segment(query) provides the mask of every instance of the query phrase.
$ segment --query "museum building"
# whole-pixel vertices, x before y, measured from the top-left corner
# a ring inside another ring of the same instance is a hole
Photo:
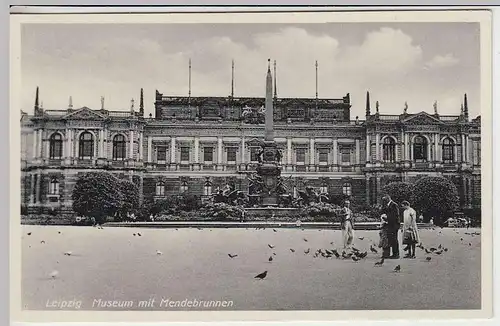
[[[247,175],[255,171],[264,134],[264,97],[211,97],[169,96],[156,92],[155,115],[144,116],[143,90],[141,89],[138,111],[132,102],[127,112],[107,110],[101,97],[101,109],[73,108],[71,97],[67,108],[58,110],[47,110],[41,107],[37,87],[33,114],[21,113],[21,204],[31,212],[38,212],[56,208],[71,213],[71,194],[79,174],[91,171],[109,171],[123,178],[129,178],[139,186],[142,200],[160,198],[181,193],[199,195],[202,201],[208,199],[217,189],[229,184],[240,190],[248,191]],[[425,112],[409,113],[406,102],[399,115],[387,115],[379,113],[379,103],[371,104],[370,93],[366,93],[366,113],[364,119],[350,117],[351,100],[349,94],[341,98],[279,98],[274,87],[273,105],[275,140],[280,150],[282,175],[287,181],[288,190],[293,195],[308,186],[331,195],[348,195],[356,204],[369,205],[379,203],[382,187],[393,180],[413,182],[423,175],[440,175],[450,178],[458,188],[461,208],[480,207],[481,189],[481,147],[480,116],[470,120],[466,94],[461,108],[457,108],[457,115],[440,115],[435,102],[433,115]]]

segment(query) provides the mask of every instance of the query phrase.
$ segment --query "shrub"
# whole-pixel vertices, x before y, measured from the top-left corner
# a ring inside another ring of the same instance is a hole
[[[126,179],[122,179],[117,181],[119,189],[122,195],[121,198],[122,200],[120,204],[119,213],[122,218],[128,213],[135,213],[139,207],[139,199],[140,195],[139,192],[139,188],[132,182]]]
[[[383,187],[383,192],[389,195],[393,201],[399,204],[403,201],[407,201],[412,204],[414,201],[415,189],[415,185],[410,183],[404,182],[391,182]]]
[[[433,177],[427,176],[419,179],[415,184],[415,208],[423,213],[427,221],[432,217],[434,218],[434,223],[441,226],[448,217],[451,217],[458,206],[458,192],[456,186],[449,180],[443,177]]]
[[[200,215],[201,219],[217,221],[239,221],[242,217],[243,207],[235,206],[224,203],[214,203],[205,205],[201,211]]]
[[[90,172],[80,176],[77,181],[72,195],[73,205],[73,209],[76,213],[81,215],[95,218],[98,224],[105,222],[106,216],[113,216],[120,208],[123,201],[123,196],[120,190],[118,178],[107,172]]]
[[[340,208],[339,206],[327,203],[311,203],[311,204],[303,208],[304,215],[313,217],[314,221],[330,221],[337,220],[337,214],[336,210]]]

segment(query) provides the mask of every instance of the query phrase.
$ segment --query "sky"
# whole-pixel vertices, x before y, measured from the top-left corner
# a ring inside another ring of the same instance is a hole
[[[144,88],[145,114],[154,113],[155,90],[170,96],[188,96],[188,63],[191,58],[191,96],[229,96],[231,91],[231,60],[235,63],[234,80],[235,96],[264,96],[268,57],[277,63],[277,97],[315,97],[315,61],[318,60],[318,93],[320,98],[341,98],[350,92],[351,104],[351,118],[365,116],[365,94],[369,90],[373,111],[378,100],[381,114],[401,114],[407,101],[409,114],[424,111],[433,113],[433,103],[437,100],[439,113],[443,115],[459,115],[464,93],[467,93],[470,117],[480,115],[480,58],[479,23],[371,23],[235,24],[27,24],[22,27],[21,51],[22,111],[33,113],[36,86],[40,86],[40,100],[46,110],[66,109],[71,95],[75,109],[86,106],[92,109],[101,109],[101,96],[105,97],[105,109],[129,111],[132,97],[138,107],[140,88]]]

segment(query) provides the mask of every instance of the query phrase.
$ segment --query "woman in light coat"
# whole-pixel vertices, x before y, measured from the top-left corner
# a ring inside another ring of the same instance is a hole
[[[402,228],[403,236],[403,244],[408,245],[409,249],[409,253],[404,258],[415,258],[416,254],[415,249],[417,244],[420,242],[417,225],[417,216],[416,212],[410,205],[408,201],[403,201],[402,206],[404,210],[403,213],[403,230]]]

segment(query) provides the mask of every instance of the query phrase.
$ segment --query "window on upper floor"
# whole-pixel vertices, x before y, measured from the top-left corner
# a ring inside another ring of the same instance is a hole
[[[94,139],[93,135],[89,132],[84,132],[80,135],[79,140],[79,158],[82,159],[92,159],[94,155]]]
[[[448,163],[454,162],[454,157],[455,145],[452,139],[448,138],[445,138],[442,143],[442,158],[443,162]]]
[[[212,164],[211,163],[213,162],[213,154],[214,148],[212,147],[204,147],[203,150],[203,159],[204,163]]]
[[[320,149],[319,148],[318,159],[319,163],[322,164],[327,164],[328,162],[328,156],[329,152],[328,149],[322,149],[324,148]]]
[[[261,149],[258,147],[251,147],[250,150],[250,160],[253,164],[254,163],[259,161],[259,154]]]
[[[167,158],[167,148],[164,146],[161,146],[157,147],[157,163],[160,164],[166,164]]]
[[[427,148],[428,144],[426,138],[422,136],[417,136],[414,138],[413,147],[413,157],[414,161],[427,161],[428,157],[427,156]]]
[[[112,154],[113,160],[124,160],[126,157],[126,143],[125,138],[123,135],[119,134],[113,137],[113,152]]]
[[[233,165],[236,161],[237,152],[237,148],[235,147],[228,147],[227,150],[227,163],[232,163]]]
[[[60,133],[55,133],[50,136],[49,143],[49,155],[50,159],[61,159],[63,155],[63,144],[62,137]]]
[[[386,162],[395,162],[396,142],[393,137],[385,137],[383,141],[382,147],[383,153],[383,160]]]
[[[186,146],[184,146],[180,148],[180,158],[181,162],[189,162],[190,158],[190,148]]]
[[[340,149],[341,159],[341,164],[344,165],[349,165],[351,162],[351,148],[349,147],[343,147]]]
[[[296,151],[296,163],[300,164],[304,164],[306,160],[305,159],[306,153],[306,149],[304,148],[297,148]]]

